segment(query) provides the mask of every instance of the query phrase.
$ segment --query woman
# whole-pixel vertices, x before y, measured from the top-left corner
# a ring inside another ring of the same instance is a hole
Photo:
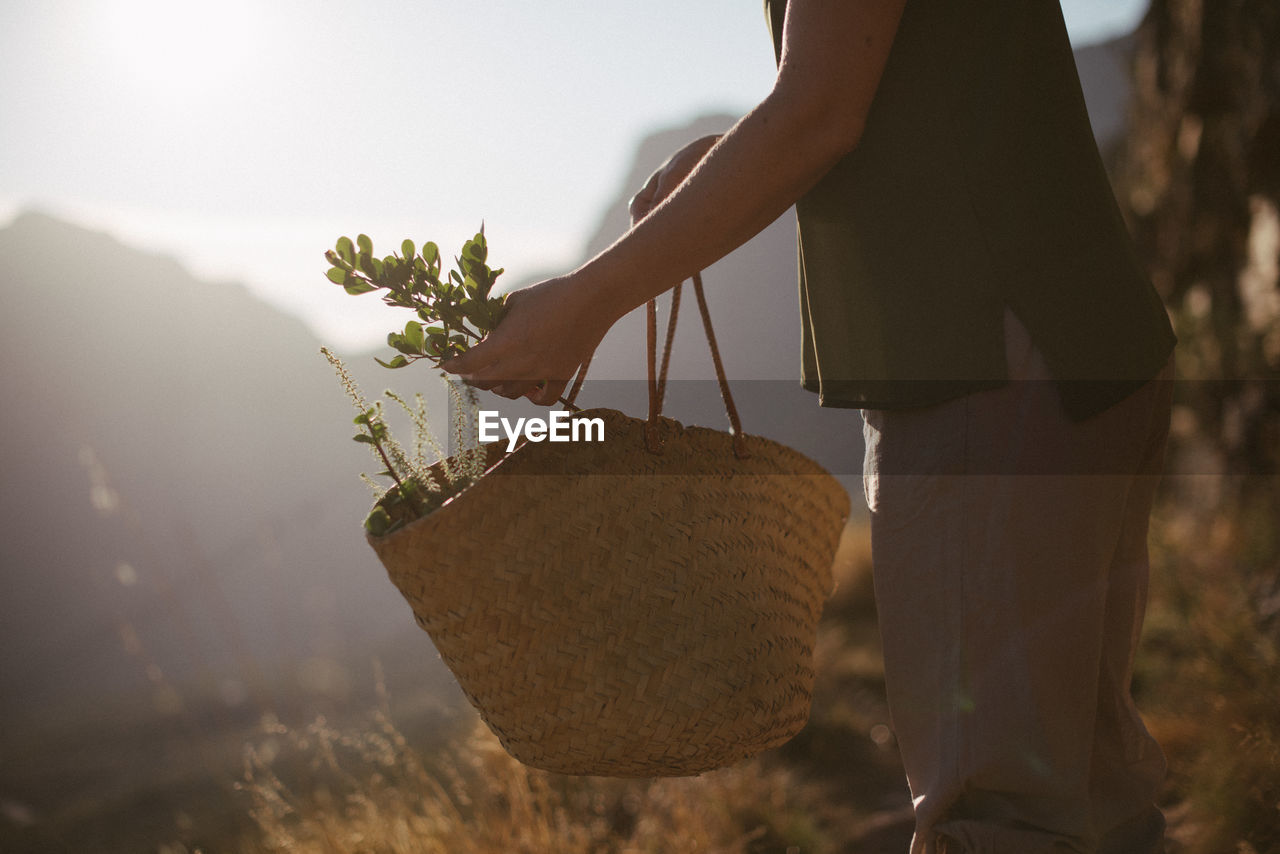
[[[1168,425],[1172,335],[1162,304],[1136,262],[1094,146],[1060,9],[1049,0],[993,0],[979,5],[933,0],[765,0],[779,65],[771,93],[722,137],[704,138],[675,153],[632,201],[633,229],[581,268],[512,294],[502,327],[447,368],[498,394],[551,404],[616,319],[736,248],[794,204],[800,230],[803,383],[826,405],[863,409],[867,450],[864,483],[872,520],[874,570],[891,714],[917,812],[912,852],[1163,851],[1163,819],[1153,803],[1165,763],[1129,698],[1129,679],[1147,589],[1146,527]]]

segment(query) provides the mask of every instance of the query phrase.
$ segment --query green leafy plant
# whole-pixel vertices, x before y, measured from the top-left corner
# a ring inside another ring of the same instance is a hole
[[[443,277],[439,247],[428,240],[418,252],[412,239],[401,242],[401,254],[376,258],[370,238],[361,233],[354,243],[345,235],[324,255],[331,265],[326,278],[344,288],[348,294],[359,295],[383,290],[382,300],[389,305],[413,310],[419,318],[406,323],[403,331],[390,332],[386,341],[398,353],[388,361],[376,360],[386,368],[401,368],[423,358],[438,365],[444,360],[462,353],[496,327],[504,312],[506,296],[491,296],[492,287],[504,269],[494,270],[487,265],[488,250],[483,225],[473,238],[465,242],[452,268]]]
[[[465,242],[453,268],[443,275],[439,248],[428,240],[419,251],[411,239],[402,241],[401,254],[375,257],[371,239],[361,233],[354,242],[343,235],[324,256],[331,265],[325,276],[353,296],[384,290],[382,298],[388,305],[410,309],[418,316],[387,336],[388,343],[397,353],[390,360],[374,359],[385,368],[398,369],[425,358],[437,367],[446,359],[461,354],[495,328],[505,311],[505,296],[491,296],[492,287],[503,270],[490,268],[483,225],[473,238]],[[383,536],[436,509],[483,475],[488,451],[475,443],[450,457],[432,433],[422,395],[415,395],[413,404],[389,389],[384,396],[402,409],[414,427],[414,451],[410,455],[392,436],[380,401],[370,405],[340,359],[325,347],[320,351],[331,364],[358,413],[352,422],[359,428],[353,440],[369,447],[382,467],[378,474],[394,482],[386,491],[366,477],[380,495],[364,524],[372,536]],[[474,391],[449,380],[454,440],[460,449],[468,439],[466,425],[477,409]]]

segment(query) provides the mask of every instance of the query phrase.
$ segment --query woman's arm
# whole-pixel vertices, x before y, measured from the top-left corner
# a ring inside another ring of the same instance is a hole
[[[683,182],[615,243],[572,273],[512,293],[504,321],[486,340],[444,366],[479,386],[513,398],[526,394],[538,404],[552,404],[616,319],[739,247],[789,208],[858,142],[890,49],[905,0],[789,0],[778,74],[770,94],[715,143]]]

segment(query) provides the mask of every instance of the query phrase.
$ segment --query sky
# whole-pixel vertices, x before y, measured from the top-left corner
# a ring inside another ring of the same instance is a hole
[[[356,301],[325,280],[322,254],[341,234],[369,233],[377,251],[392,252],[404,236],[454,249],[484,221],[494,264],[506,267],[509,280],[562,271],[575,261],[622,179],[642,135],[711,112],[744,113],[767,94],[773,78],[773,56],[759,0],[650,0],[646,2],[370,0],[355,5],[328,0],[8,0],[0,6],[0,226],[24,209],[36,209],[105,231],[137,247],[172,254],[202,278],[242,282],[264,300],[303,319],[324,341],[340,348],[375,346],[388,329],[386,309],[374,297]],[[1062,0],[1074,44],[1080,45],[1131,30],[1145,11],[1148,0]]]

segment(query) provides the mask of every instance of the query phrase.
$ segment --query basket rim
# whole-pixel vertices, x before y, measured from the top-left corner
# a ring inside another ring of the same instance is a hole
[[[381,536],[365,532],[366,540],[375,547],[385,544],[429,521],[439,521],[443,514],[466,512],[456,509],[460,499],[482,488],[487,490],[495,488],[493,474],[510,465],[509,461],[532,443],[522,436],[513,451],[501,451],[498,459],[487,467],[476,481],[447,499],[433,511]],[[748,448],[766,451],[773,455],[800,461],[813,470],[802,474],[811,477],[825,477],[839,485],[835,478],[821,465],[805,454],[783,443],[765,436],[744,433],[742,437]],[[690,434],[697,435],[715,434],[733,436],[729,431],[698,425],[688,425],[662,414],[659,418],[663,430],[673,430],[666,438]],[[614,408],[598,407],[574,411],[574,416],[593,416],[645,425],[646,419],[629,415]],[[846,521],[851,513],[852,503],[847,491],[842,485],[838,489],[844,497],[844,506],[840,514]],[[500,448],[504,440],[483,445],[488,449]],[[443,458],[428,468],[435,472],[443,465]],[[374,503],[375,507],[391,489],[387,489]],[[726,457],[732,461],[733,453],[726,445]],[[705,475],[689,474],[674,476],[701,477]]]

